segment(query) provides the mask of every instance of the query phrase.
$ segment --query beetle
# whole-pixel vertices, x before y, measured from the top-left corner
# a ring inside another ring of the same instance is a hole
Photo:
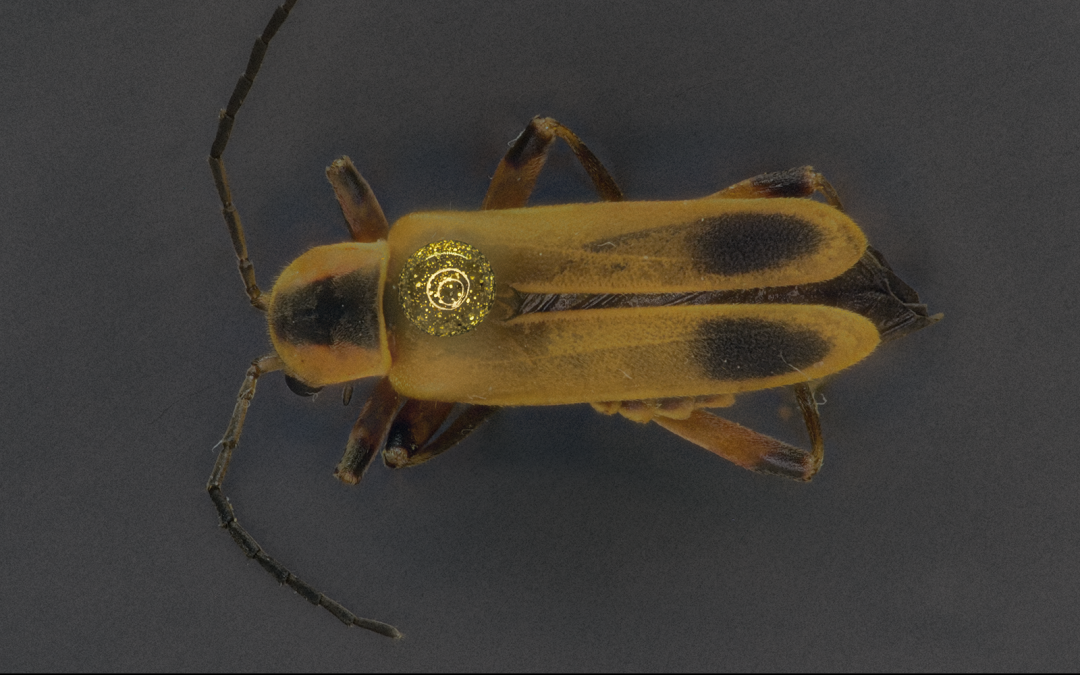
[[[269,44],[296,2],[289,0],[277,9],[253,48],[246,68],[220,117],[209,162],[248,298],[267,318],[273,353],[253,361],[245,376],[207,486],[221,523],[245,553],[277,579],[346,623],[400,638],[395,627],[358,616],[315,589],[270,557],[239,523],[222,485],[260,376],[281,369],[291,390],[309,396],[327,385],[343,384],[347,404],[353,380],[380,377],[350,434],[335,476],[355,485],[378,453],[391,469],[420,464],[454,446],[501,406],[591,403],[598,411],[658,425],[744,468],[806,481],[821,468],[824,449],[813,383],[863,360],[876,346],[937,322],[912,288],[900,280],[843,209],[835,190],[819,171],[806,167],[760,175],[699,199],[667,202],[628,202],[605,167],[574,133],[552,118],[535,117],[512,143],[496,170],[480,212],[410,213],[390,227],[371,189],[348,157],[337,158],[326,171],[350,232],[352,241],[312,248],[288,265],[265,296],[257,284],[222,158],[238,112],[253,83]],[[811,439],[809,452],[743,427],[704,410],[731,405],[737,393],[791,385]],[[554,140],[566,142],[590,178],[602,202],[528,208],[526,204]]]

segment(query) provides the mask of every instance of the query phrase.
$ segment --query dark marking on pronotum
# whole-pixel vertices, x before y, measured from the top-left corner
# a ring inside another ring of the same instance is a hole
[[[278,296],[271,308],[271,325],[278,338],[288,343],[328,346],[343,343],[348,343],[367,348],[378,348],[379,322],[376,308],[379,301],[379,273],[362,270],[335,277],[327,277]]]
[[[745,380],[769,377],[808,367],[824,358],[831,351],[831,344],[812,330],[756,318],[722,318],[705,321],[700,325],[693,349],[705,374],[713,380]]]
[[[690,244],[695,266],[701,272],[723,275],[737,275],[773,269],[798,258],[813,255],[823,242],[823,235],[814,224],[798,217],[783,214],[731,213],[704,219],[699,226],[699,233]]]

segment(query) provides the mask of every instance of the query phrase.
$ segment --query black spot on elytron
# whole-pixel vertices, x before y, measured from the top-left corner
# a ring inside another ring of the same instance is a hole
[[[775,376],[811,366],[830,354],[831,344],[814,331],[783,323],[754,318],[724,318],[705,321],[700,327],[692,349],[706,376],[714,380],[737,381]]]
[[[330,346],[345,343],[373,349],[378,348],[379,328],[377,305],[380,300],[378,271],[361,270],[335,277],[327,277],[278,296],[271,308],[271,325],[277,337],[287,343]]]
[[[732,213],[704,219],[695,229],[698,233],[688,244],[693,253],[693,261],[698,272],[722,275],[737,275],[773,269],[798,258],[815,254],[825,238],[815,225],[801,218],[784,214]]]

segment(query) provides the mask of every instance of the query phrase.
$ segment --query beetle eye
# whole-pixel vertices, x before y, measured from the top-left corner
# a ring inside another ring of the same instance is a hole
[[[286,383],[290,390],[294,393],[301,396],[311,396],[319,392],[324,387],[311,387],[299,379],[286,375],[285,377]]]

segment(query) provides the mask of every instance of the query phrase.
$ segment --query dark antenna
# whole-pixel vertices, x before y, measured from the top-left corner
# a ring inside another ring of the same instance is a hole
[[[361,627],[394,638],[404,637],[395,627],[381,622],[360,617],[299,578],[270,556],[238,522],[233,507],[221,488],[235,448],[238,444],[247,412],[254,395],[258,378],[262,375],[282,368],[281,360],[275,355],[268,355],[254,361],[245,376],[227,429],[221,441],[213,471],[207,483],[207,490],[217,510],[221,527],[226,529],[247,557],[252,558],[281,584],[287,585],[311,603],[325,608],[346,625]],[[237,82],[226,108],[220,112],[218,128],[208,159],[222,205],[222,212],[232,238],[241,276],[251,304],[265,313],[267,306],[256,283],[253,266],[248,257],[242,224],[238,212],[234,206],[222,156],[229,139],[238,112],[253,84],[270,42],[289,14],[296,0],[289,0],[277,8],[262,34],[256,39],[244,73]]]

